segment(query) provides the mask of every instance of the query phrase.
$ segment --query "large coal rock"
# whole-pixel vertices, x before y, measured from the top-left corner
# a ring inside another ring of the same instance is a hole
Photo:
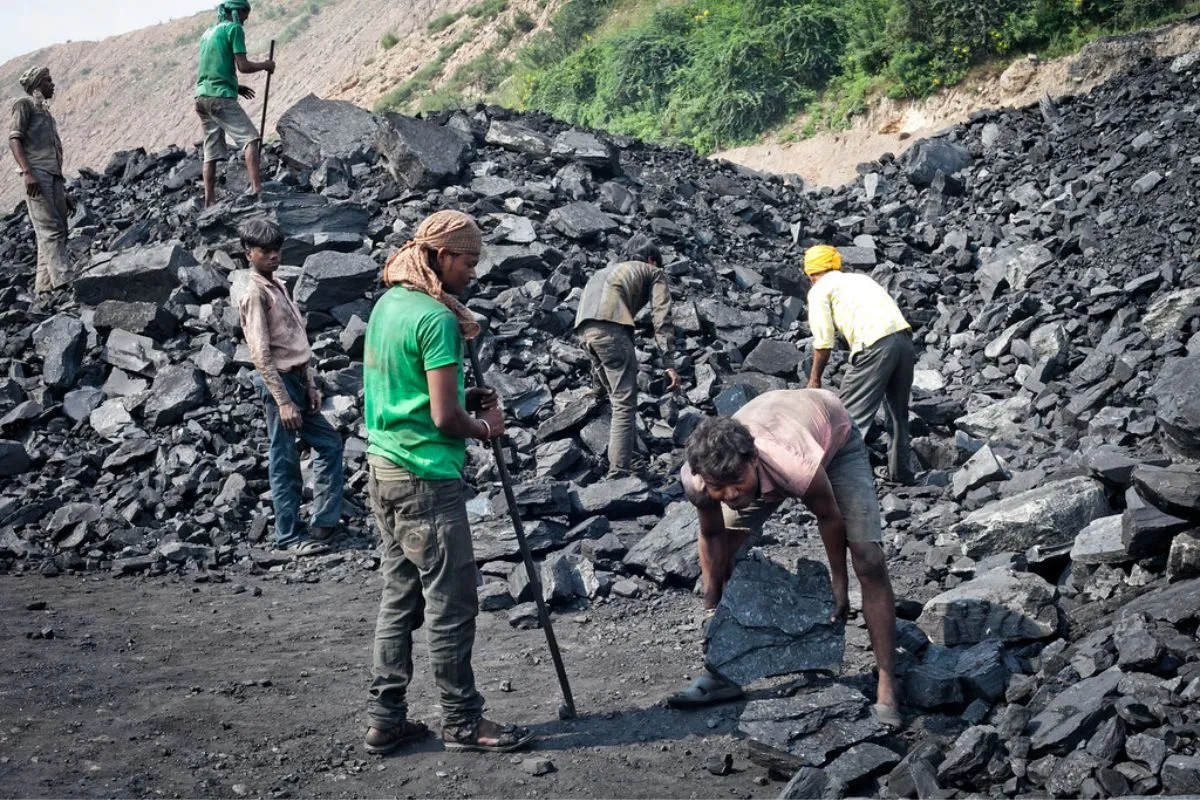
[[[1054,587],[1033,573],[1017,573],[1007,568],[997,568],[938,595],[926,603],[918,621],[919,626],[933,642],[946,645],[974,644],[990,638],[1012,641],[1049,638],[1057,634],[1061,626]]]
[[[567,204],[553,209],[547,217],[547,223],[565,237],[575,240],[590,240],[600,234],[618,228],[618,223],[594,204],[580,201]]]
[[[749,740],[749,757],[758,764],[786,771],[793,771],[805,767],[824,767],[834,755],[885,732],[886,728],[867,712],[868,700],[862,693],[841,684],[834,684],[818,690],[803,691],[792,697],[780,699],[756,700],[748,703],[738,722],[738,732]]]
[[[740,685],[745,685],[761,678],[812,670],[839,671],[842,662],[845,644],[842,625],[829,623],[832,612],[832,591],[828,569],[825,565],[808,559],[800,559],[795,573],[757,553],[738,562],[707,630],[706,664],[710,670]]]
[[[1139,494],[1162,511],[1171,515],[1200,522],[1200,466],[1177,465],[1167,468],[1161,468],[1143,464],[1135,469],[1132,477]]]
[[[905,172],[910,182],[915,186],[921,187],[930,186],[939,171],[948,177],[970,166],[974,161],[968,149],[942,138],[935,138],[920,142],[908,151],[905,156],[906,165]]]
[[[0,476],[7,477],[19,474],[29,470],[31,463],[25,448],[20,442],[0,439]]]
[[[60,390],[69,388],[76,382],[86,349],[87,339],[86,331],[81,321],[69,315],[61,314],[50,318],[36,327],[32,335],[35,352],[43,359],[42,380],[46,386]]]
[[[178,286],[178,269],[193,266],[198,263],[179,241],[171,241],[163,244],[133,248],[117,253],[100,253],[94,256],[90,265],[72,283],[76,300],[82,304],[94,306],[106,300],[139,301],[160,304],[166,303],[171,294]]]
[[[553,147],[552,141],[546,136],[520,123],[501,120],[491,120],[485,136],[485,143],[535,157],[542,158],[550,155]]]
[[[581,488],[577,491],[576,496],[578,509],[583,516],[599,515],[612,519],[628,518],[660,512],[664,506],[661,497],[640,478],[631,476],[614,480],[602,480]]]
[[[322,99],[310,94],[301,99],[283,113],[276,124],[282,145],[282,156],[290,165],[302,169],[312,169],[331,157],[349,162],[374,162],[376,142],[381,126],[379,119],[367,110],[348,102]]]
[[[93,325],[100,330],[120,329],[148,337],[157,341],[165,341],[174,335],[178,327],[178,319],[164,307],[155,303],[106,300],[97,307],[93,316]]]
[[[679,502],[671,505],[659,523],[632,547],[625,557],[624,562],[628,567],[646,575],[661,584],[672,584],[690,587],[700,575],[698,548],[698,515],[695,507],[689,502]]]
[[[1027,727],[1034,752],[1066,753],[1092,735],[1102,720],[1111,715],[1114,711],[1110,696],[1116,689],[1123,675],[1119,667],[1114,666],[1099,675],[1074,683],[1052,699],[1043,710],[1031,719]]]
[[[1167,435],[1168,442],[1183,455],[1193,458],[1200,458],[1200,355],[1183,358],[1168,359],[1153,386],[1152,393],[1157,402],[1157,419]]]
[[[361,299],[377,285],[380,271],[379,267],[371,257],[366,255],[331,252],[314,253],[306,259],[294,293],[297,304],[307,311],[328,311],[340,305]]]
[[[143,410],[147,423],[156,427],[178,423],[187,412],[200,407],[205,401],[207,396],[206,383],[202,373],[189,364],[178,364],[161,369],[156,376]]]
[[[471,141],[455,130],[429,122],[393,113],[385,115],[386,124],[381,126],[377,147],[388,171],[396,181],[413,190],[434,188],[455,181],[474,155]]]
[[[970,514],[951,531],[958,537],[965,554],[973,558],[1005,551],[1021,552],[1036,544],[1046,547],[1071,543],[1078,532],[1095,519],[1112,514],[1112,510],[1104,493],[1097,482],[1089,478],[1078,477],[1054,482],[989,504]]]

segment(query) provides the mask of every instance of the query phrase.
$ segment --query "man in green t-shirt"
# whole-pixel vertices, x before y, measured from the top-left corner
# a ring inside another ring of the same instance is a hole
[[[426,620],[429,650],[442,711],[444,749],[504,752],[523,746],[533,735],[525,728],[501,725],[483,717],[484,699],[477,690],[471,662],[478,609],[475,563],[462,476],[467,439],[487,440],[504,433],[504,418],[494,393],[480,389],[464,390],[462,339],[476,337],[481,327],[456,297],[473,279],[482,237],[472,218],[458,211],[440,211],[427,218],[384,270],[384,284],[391,287],[373,308],[367,329],[364,358],[364,417],[368,435],[369,495],[382,540],[381,573],[384,584],[376,627],[368,712],[371,723],[363,744],[369,753],[383,754],[426,735],[425,725],[408,719],[406,693],[412,676],[412,632]]]
[[[261,191],[260,134],[238,101],[237,96],[252,99],[256,94],[250,87],[238,84],[236,72],[246,74],[264,71],[272,74],[276,66],[273,58],[255,63],[247,59],[243,25],[250,14],[250,3],[246,0],[224,0],[217,8],[218,22],[207,30],[200,39],[198,80],[195,95],[195,107],[204,129],[203,180],[206,208],[215,203],[216,162],[227,156],[226,134],[232,137],[237,147],[244,150],[251,197],[256,198]]]

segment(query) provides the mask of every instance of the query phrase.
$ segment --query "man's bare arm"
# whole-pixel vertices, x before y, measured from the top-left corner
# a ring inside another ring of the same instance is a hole
[[[848,612],[848,586],[846,529],[844,519],[825,470],[820,468],[802,499],[803,503],[816,516],[819,532],[829,560],[834,601],[832,620],[845,617]]]
[[[831,357],[832,350],[828,349],[814,349],[813,356],[813,361],[808,384],[808,388],[815,389],[821,388],[823,375],[826,368]]]
[[[733,571],[736,554],[748,536],[748,531],[731,531],[726,528],[720,504],[698,506],[699,526],[699,558],[704,588],[704,604],[706,609],[716,608]]]

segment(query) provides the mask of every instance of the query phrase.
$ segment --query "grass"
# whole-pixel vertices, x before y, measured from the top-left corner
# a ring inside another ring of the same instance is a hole
[[[399,39],[393,32],[389,31],[381,38],[380,43],[381,47],[385,50],[389,50],[399,42]]]
[[[508,9],[508,0],[482,0],[469,8],[464,12],[474,19],[484,21],[491,20]]]
[[[406,109],[415,96],[430,89],[433,80],[441,76],[447,60],[475,34],[475,27],[472,26],[453,41],[441,47],[434,58],[406,80],[382,96],[374,105],[374,112],[379,113],[390,111],[402,111]]]
[[[441,14],[428,23],[426,27],[427,32],[431,34],[439,33],[452,25],[456,22],[463,16],[463,12],[452,13],[448,12]]]

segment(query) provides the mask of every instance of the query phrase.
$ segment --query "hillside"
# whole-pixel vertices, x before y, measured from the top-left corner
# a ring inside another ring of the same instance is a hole
[[[536,20],[550,11],[555,3],[521,0],[498,4],[468,0],[271,0],[257,4],[245,30],[250,58],[265,58],[271,38],[277,39],[277,70],[272,86],[267,130],[287,107],[308,93],[369,105],[435,57],[440,46],[473,29],[470,39],[447,57],[448,68],[473,57],[488,46],[508,18],[523,11]],[[21,93],[16,79],[29,65],[44,63],[51,67],[58,87],[53,107],[63,137],[67,172],[83,167],[102,168],[115,150],[137,147],[155,151],[172,144],[189,145],[202,138],[191,100],[195,77],[196,41],[215,16],[207,12],[95,42],[72,42],[41,49],[0,65],[0,93],[9,98]],[[21,199],[19,183],[11,174],[12,161],[6,147],[0,162],[7,179],[0,181],[0,209],[6,211]],[[457,14],[478,5],[488,6],[493,13],[466,17],[431,37],[425,27],[439,15]],[[256,122],[261,112],[260,97],[244,105]],[[265,76],[250,75],[245,82],[261,91]],[[385,50],[381,41],[390,33],[397,43]]]

